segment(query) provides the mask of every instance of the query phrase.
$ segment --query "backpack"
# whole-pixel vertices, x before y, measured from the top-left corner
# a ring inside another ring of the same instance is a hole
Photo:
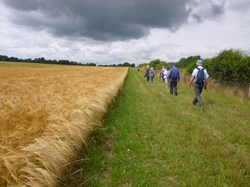
[[[196,78],[196,81],[194,81],[198,84],[203,84],[205,79],[205,75],[203,67],[202,69],[198,69],[197,67],[198,71]]]
[[[173,80],[177,80],[178,76],[178,72],[177,68],[172,68],[170,78]]]
[[[163,73],[160,73],[160,78],[163,78],[164,77]]]
[[[155,73],[154,75],[154,71],[150,70],[149,72],[149,76],[152,77],[154,77]]]

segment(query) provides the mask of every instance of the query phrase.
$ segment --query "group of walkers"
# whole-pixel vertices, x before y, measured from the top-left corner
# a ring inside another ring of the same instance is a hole
[[[203,88],[206,89],[207,81],[209,76],[207,71],[204,67],[203,69],[203,64],[202,60],[197,60],[196,64],[197,66],[193,71],[189,81],[189,88],[193,82],[194,86],[194,92],[195,96],[192,102],[193,106],[199,103],[200,107],[204,108],[204,103],[201,97],[201,94],[203,90]],[[178,68],[177,68],[174,63],[171,68],[166,68],[163,66],[160,73],[160,78],[166,83],[170,90],[170,94],[173,95],[173,94],[177,96],[178,94],[177,89],[177,85],[180,80],[180,72]],[[145,76],[148,82],[153,83],[154,78],[155,76],[155,72],[152,66],[151,69],[148,64],[145,71]]]

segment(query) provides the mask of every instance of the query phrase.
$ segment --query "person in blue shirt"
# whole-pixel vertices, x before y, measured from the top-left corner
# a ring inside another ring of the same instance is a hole
[[[171,69],[169,70],[168,77],[170,85],[170,94],[174,94],[173,93],[177,96],[177,83],[179,82],[180,78],[180,73],[178,69],[175,65],[176,64],[173,64]]]

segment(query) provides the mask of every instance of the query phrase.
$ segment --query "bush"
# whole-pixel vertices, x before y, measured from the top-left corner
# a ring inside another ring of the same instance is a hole
[[[195,67],[196,61],[201,58],[200,57],[199,55],[195,56],[191,56],[187,58],[182,58],[178,61],[177,66],[179,68],[184,68],[189,67],[187,68]]]
[[[212,58],[210,63],[208,65],[208,69],[211,76],[217,79],[222,81],[243,82],[250,82],[250,58],[246,55],[240,50],[231,49],[229,50],[224,50],[217,55],[216,57]]]
[[[203,66],[207,69],[210,76],[215,79],[219,81],[226,81],[236,83],[236,82],[245,84],[250,82],[250,57],[245,54],[241,50],[229,49],[230,50],[225,50],[221,51],[218,55],[212,58],[206,59],[203,60]],[[196,66],[196,61],[201,58],[198,56],[193,56],[186,58],[182,58],[178,63],[178,67],[187,68],[186,71],[191,74],[193,70]]]
[[[169,65],[164,61],[162,61],[158,59],[150,61],[149,66],[154,68],[154,69],[158,70],[162,69],[162,66],[166,66],[165,67]]]

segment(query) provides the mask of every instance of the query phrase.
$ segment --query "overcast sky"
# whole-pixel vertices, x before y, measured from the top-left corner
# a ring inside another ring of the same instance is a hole
[[[250,52],[250,0],[0,0],[0,55],[4,55],[22,58],[32,58],[43,57],[47,59],[58,60],[63,59],[85,63],[108,64],[115,64],[127,62],[136,64],[145,63],[155,59],[160,59],[169,62],[177,61],[181,58],[193,55],[199,55],[203,58],[213,57],[223,50],[232,48],[239,49]]]

